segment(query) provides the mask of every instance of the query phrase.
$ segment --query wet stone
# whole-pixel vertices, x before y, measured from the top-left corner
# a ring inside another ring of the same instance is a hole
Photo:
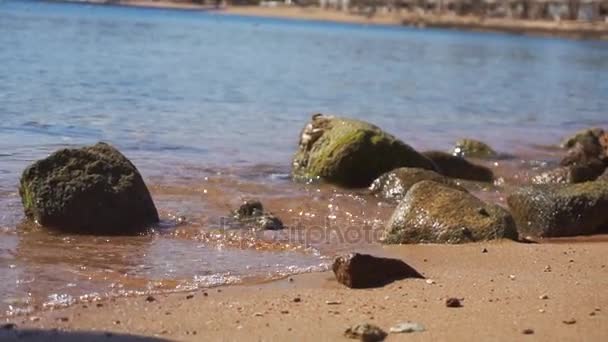
[[[238,209],[232,211],[226,223],[229,228],[238,228],[243,226],[255,229],[260,231],[265,230],[280,230],[284,228],[282,221],[277,217],[271,213],[264,211],[264,208],[261,202],[257,200],[245,200]]]
[[[401,260],[396,259],[376,257],[371,255],[355,253],[351,253],[346,255],[337,257],[334,261],[332,268],[337,280],[348,287],[353,288],[367,288],[383,286],[393,281],[408,278],[424,278],[421,274],[413,268]]]

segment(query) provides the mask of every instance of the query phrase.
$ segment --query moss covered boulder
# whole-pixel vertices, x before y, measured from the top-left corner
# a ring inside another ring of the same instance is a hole
[[[374,181],[370,187],[371,194],[390,200],[401,200],[412,186],[417,183],[424,180],[429,180],[444,184],[453,187],[459,187],[452,180],[433,171],[424,169],[402,167],[386,173],[382,175]]]
[[[489,159],[498,157],[498,153],[487,144],[481,141],[472,139],[462,139],[457,141],[453,149],[452,154],[456,156],[463,157],[467,157],[483,159]]]
[[[159,221],[158,214],[149,192],[140,174],[134,165],[116,149],[105,143],[99,143],[93,146],[77,149],[62,149],[26,168],[21,178],[19,190],[26,216],[43,226],[66,232],[86,234],[112,235],[135,234],[146,230],[147,226]]]
[[[473,164],[462,157],[451,155],[451,154],[439,151],[428,151],[423,153],[423,155],[432,160],[438,169],[438,172],[447,177],[484,182],[492,182],[494,178],[493,171],[484,166]]]
[[[301,132],[298,150],[293,159],[292,176],[297,180],[306,180],[318,178],[339,185],[347,187],[367,187],[380,175],[399,167],[414,167],[435,170],[434,164],[411,147],[373,125],[362,121],[316,114]]]
[[[518,228],[519,234],[542,237],[552,237],[581,235],[594,233],[608,223],[608,181],[594,181],[568,185],[538,185],[520,188],[508,196],[507,201]]]
[[[595,128],[590,128],[579,131],[570,136],[563,139],[560,145],[563,148],[573,148],[576,144],[581,142],[584,143],[588,142],[589,140],[593,140],[598,141],[605,133],[603,129],[598,127],[593,127]]]
[[[513,219],[506,210],[496,205],[486,203],[465,191],[457,189],[432,181],[421,181],[414,185],[407,193],[396,209],[387,223],[384,234],[383,241],[390,244],[417,243],[461,243],[502,238],[517,239],[517,233]]]

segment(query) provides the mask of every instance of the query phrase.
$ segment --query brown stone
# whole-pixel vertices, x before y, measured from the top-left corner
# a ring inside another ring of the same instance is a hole
[[[334,261],[332,268],[337,280],[348,287],[353,288],[365,288],[380,287],[396,280],[408,278],[424,278],[419,272],[401,260],[388,258],[377,257],[370,255],[355,253],[337,257]]]

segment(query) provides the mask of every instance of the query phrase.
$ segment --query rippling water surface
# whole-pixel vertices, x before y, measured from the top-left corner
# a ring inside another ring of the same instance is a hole
[[[494,168],[507,179],[524,167],[533,167],[553,158],[555,152],[542,146],[554,144],[562,136],[580,127],[608,124],[608,45],[604,42],[559,40],[504,35],[247,18],[212,13],[5,0],[0,2],[0,298],[0,310],[17,313],[49,305],[62,305],[89,298],[197,288],[251,280],[263,280],[298,272],[325,269],[329,257],[338,251],[369,246],[368,239],[307,239],[293,232],[321,232],[357,226],[356,232],[377,231],[392,210],[391,206],[362,194],[321,186],[292,184],[288,179],[290,157],[296,147],[298,132],[313,112],[337,113],[372,121],[419,149],[446,149],[462,135],[484,139],[502,151],[522,157]],[[24,222],[16,187],[23,167],[61,147],[93,143],[100,140],[111,142],[133,160],[146,178],[165,223],[151,237],[111,238],[56,235],[41,231]],[[247,197],[260,197],[269,209],[283,218],[293,229],[286,232],[217,234],[220,218]],[[500,203],[503,199],[501,192],[486,188],[482,196]],[[180,226],[172,224],[176,217],[187,218]]]

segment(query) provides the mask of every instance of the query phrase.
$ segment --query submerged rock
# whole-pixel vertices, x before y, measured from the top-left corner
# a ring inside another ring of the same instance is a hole
[[[99,143],[93,146],[77,149],[62,149],[26,168],[21,178],[19,190],[26,216],[43,226],[67,232],[87,234],[134,234],[144,231],[148,225],[159,221],[158,214],[149,192],[140,174],[134,165],[116,149],[106,143]]]
[[[334,260],[332,268],[337,280],[348,287],[353,288],[363,288],[380,287],[397,280],[408,278],[424,278],[421,274],[401,260],[388,258],[376,257],[371,255],[355,253],[351,253],[344,256],[339,256]]]
[[[377,342],[382,341],[387,337],[387,333],[380,328],[374,325],[367,323],[359,324],[354,326],[347,329],[344,333],[345,337],[352,339],[357,339],[364,342]]]
[[[262,203],[257,200],[246,200],[240,207],[232,212],[230,216],[231,220],[230,224],[235,222],[239,224],[251,227],[257,230],[279,230],[284,228],[282,221],[277,217],[271,213],[265,212]]]
[[[450,186],[457,187],[456,183],[449,179],[433,171],[424,169],[402,167],[386,173],[382,175],[374,181],[370,187],[370,193],[389,200],[401,200],[413,185],[423,180],[430,180]]]
[[[581,130],[577,132],[571,136],[563,139],[560,146],[563,148],[570,148],[574,147],[576,143],[583,142],[583,143],[590,140],[598,140],[605,133],[603,129],[598,127]]]
[[[398,206],[387,223],[384,236],[384,242],[391,244],[414,243],[459,243],[504,238],[517,239],[517,233],[513,219],[507,211],[496,205],[486,203],[465,191],[456,189],[431,181],[421,181],[412,187]]]
[[[433,161],[437,167],[439,173],[447,177],[484,182],[492,182],[494,178],[493,172],[488,168],[484,166],[474,164],[461,157],[452,155],[451,154],[439,151],[429,151],[422,154]]]
[[[309,179],[320,178],[338,185],[350,187],[368,187],[372,181],[384,173],[399,167],[414,167],[435,170],[434,164],[411,147],[373,125],[362,121],[316,114],[303,130],[300,137],[299,147],[293,160],[292,176],[296,179]]]
[[[491,158],[495,158],[498,156],[497,152],[485,143],[477,140],[471,139],[462,139],[457,141],[453,150],[453,156],[465,157],[478,158],[482,159]]]
[[[562,166],[552,170],[543,173],[533,178],[532,181],[535,184],[570,184],[579,183],[596,180],[606,168],[603,162],[598,160],[594,160],[584,164],[578,165]]]
[[[570,236],[594,233],[608,223],[608,181],[595,181],[569,185],[538,185],[521,188],[508,196],[507,201],[517,225],[520,234],[541,237],[547,237]]]

